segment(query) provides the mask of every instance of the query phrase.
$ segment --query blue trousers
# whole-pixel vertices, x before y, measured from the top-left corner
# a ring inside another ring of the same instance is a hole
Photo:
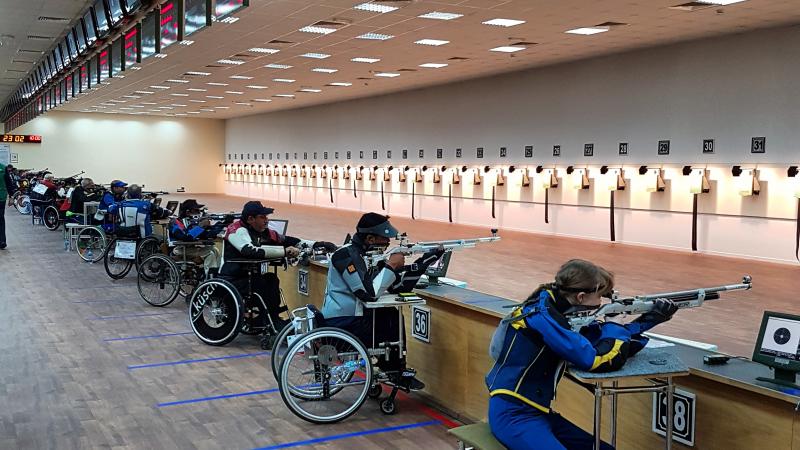
[[[502,395],[497,395],[490,398],[488,419],[492,432],[497,439],[510,450],[592,450],[594,446],[594,437],[556,413],[544,413],[532,407]],[[612,446],[604,442],[601,445],[601,450],[615,450]]]

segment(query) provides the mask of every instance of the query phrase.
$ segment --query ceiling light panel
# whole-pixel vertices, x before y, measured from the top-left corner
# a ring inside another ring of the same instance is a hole
[[[220,64],[235,65],[240,65],[245,63],[245,61],[241,60],[225,59],[221,59],[216,62]]]
[[[381,60],[377,58],[358,57],[350,59],[352,62],[365,63],[373,63],[381,61]]]
[[[226,86],[230,85],[228,83],[212,82],[208,82],[205,84],[212,86]]]
[[[566,31],[565,33],[569,34],[586,35],[592,35],[601,33],[609,31],[610,28],[606,27],[581,27],[583,28],[578,28]]]
[[[379,40],[381,41],[388,40],[394,37],[393,35],[389,35],[377,33],[366,33],[356,37],[356,39],[371,40]]]
[[[198,88],[188,88],[185,90],[195,92],[206,92],[207,90],[208,89]]]
[[[240,95],[244,93],[241,91],[225,91],[225,93],[229,94]]]
[[[442,68],[448,66],[448,64],[444,63],[423,63],[425,64],[420,64],[419,67],[428,68]]]
[[[258,98],[260,99],[253,99],[253,101],[258,102],[267,103],[265,102],[270,102],[273,100],[269,99],[262,99]]]
[[[337,31],[336,29],[316,26],[305,26],[297,31],[318,34],[322,34],[326,35]]]
[[[229,76],[230,79],[246,80],[250,80],[254,78],[249,76],[233,75],[233,76]]]
[[[288,69],[293,67],[294,66],[282,64],[276,64],[272,63],[264,66],[265,68],[278,69]]]
[[[451,13],[434,11],[429,13],[418,16],[419,18],[439,20],[451,20],[463,17],[463,14]]]
[[[506,27],[510,27],[518,25],[525,23],[525,21],[523,20],[504,19],[498,18],[487,21],[482,22],[482,24],[496,26]]]
[[[382,5],[374,3],[364,3],[354,6],[354,9],[359,10],[372,12],[383,13],[387,13],[392,12],[400,8],[386,5]]]
[[[247,88],[254,89],[265,89],[269,88],[267,86],[257,85],[248,85]]]
[[[443,40],[429,39],[422,39],[414,42],[415,44],[433,46],[439,46],[444,45],[449,43],[450,41]]]
[[[495,52],[512,53],[526,49],[526,47],[512,46],[511,46],[500,46],[502,47],[497,47],[489,50]]]
[[[328,83],[328,86],[332,86],[343,87],[352,86],[352,83],[342,82],[331,82],[333,83]]]
[[[165,81],[167,82],[174,83],[187,83],[191,82],[189,80],[175,79],[169,79]]]
[[[324,73],[330,74],[338,72],[338,69],[322,68],[316,68],[312,69],[313,72]]]
[[[315,53],[311,52],[313,53],[306,53],[298,56],[309,58],[318,59],[325,59],[331,56],[332,55],[321,53]]]
[[[291,79],[275,78],[277,79],[273,79],[272,81],[284,83],[292,83],[296,81],[297,80]]]
[[[374,75],[377,77],[392,78],[400,76],[400,74],[399,73],[383,72],[379,72]]]
[[[268,54],[274,54],[279,52],[281,50],[269,48],[261,48],[255,47],[257,48],[251,48],[247,50],[250,52]]]
[[[296,96],[292,94],[277,94],[273,96],[275,97],[288,98],[293,98]]]

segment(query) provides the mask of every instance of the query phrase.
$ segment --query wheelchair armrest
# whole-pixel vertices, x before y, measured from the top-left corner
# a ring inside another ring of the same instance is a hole
[[[269,264],[278,263],[282,264],[283,258],[283,257],[277,259],[230,259],[226,260],[227,262],[241,264],[252,264],[271,263]]]

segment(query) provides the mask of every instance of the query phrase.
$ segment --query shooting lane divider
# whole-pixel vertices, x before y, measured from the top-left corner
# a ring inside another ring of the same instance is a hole
[[[692,230],[691,245],[692,251],[697,251],[697,233],[698,211],[698,201],[699,193],[694,193],[693,196],[692,222]]]
[[[494,220],[496,218],[495,209],[495,208],[496,187],[492,186],[491,208],[491,216]]]
[[[125,341],[136,340],[151,339],[167,337],[179,336],[193,334],[195,333],[192,331],[187,331],[183,332],[179,332],[160,334],[150,335],[134,336],[113,338],[109,338],[103,339],[103,342],[110,342]]]
[[[545,188],[545,216],[544,216],[546,225],[547,224],[549,224],[549,188]]]
[[[615,194],[616,190],[611,190],[610,195],[610,238],[611,242],[616,242],[615,225]]]
[[[329,180],[329,187],[330,201],[332,205],[334,202],[333,194],[332,189],[332,182],[333,181]]]
[[[411,204],[412,202],[411,214],[412,220],[415,220],[415,184],[416,183],[412,182],[412,189]]]
[[[449,185],[448,186],[448,205],[449,223],[453,223],[452,208],[452,184],[451,184]],[[800,237],[800,223],[799,221],[798,227],[798,237]],[[800,208],[799,210],[799,219],[800,221]]]
[[[796,250],[795,248],[796,259],[800,262],[800,197],[798,197],[797,215],[796,224]]]
[[[292,202],[292,185],[291,182],[288,186],[289,194],[289,203],[291,206]]]
[[[356,180],[353,180],[352,186],[353,188],[353,192],[354,198],[359,198],[357,197],[356,184]]]
[[[247,353],[230,355],[218,357],[195,359],[191,359],[167,362],[132,365],[127,366],[128,370],[134,370],[138,369],[159,367],[191,364],[198,363],[232,359],[237,359],[254,357],[267,356],[272,353],[269,351],[262,351],[264,352]]]
[[[385,206],[384,187],[384,182],[381,182],[380,188],[381,194],[381,208],[384,212],[386,210]]]
[[[310,439],[257,448],[253,450],[274,450],[294,447],[307,446],[319,443],[332,441],[368,435],[378,434],[416,428],[442,424],[437,420],[424,422],[412,423],[401,425],[360,431]]]

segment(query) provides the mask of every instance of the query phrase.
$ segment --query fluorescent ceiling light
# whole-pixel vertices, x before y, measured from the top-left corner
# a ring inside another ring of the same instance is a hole
[[[463,17],[463,14],[451,13],[439,12],[436,11],[429,13],[418,16],[420,18],[432,19],[439,20],[452,20],[458,18]]]
[[[247,76],[235,75],[228,77],[231,79],[245,80],[249,80],[253,79],[253,77]]]
[[[222,23],[224,23],[231,24],[236,22],[240,19],[237,17],[229,16],[219,21]]]
[[[206,103],[206,101],[204,100],[200,100],[193,99],[189,100],[190,102],[201,103]]]
[[[578,28],[566,31],[565,33],[571,34],[584,35],[592,35],[609,31],[610,27],[585,27],[583,28]]]
[[[356,57],[351,59],[352,62],[365,63],[373,63],[378,62],[381,60],[377,58]]]
[[[207,76],[211,75],[211,73],[205,72],[190,71],[185,73],[186,75],[197,76]]]
[[[525,23],[525,21],[523,20],[504,19],[498,18],[487,21],[482,22],[482,24],[489,25],[506,27],[510,27],[518,25]]]
[[[374,75],[377,77],[393,78],[401,75],[399,73],[383,72],[379,72]]]
[[[169,106],[180,107],[185,107],[188,105],[184,104],[172,104]]]
[[[191,82],[189,80],[175,79],[169,79],[165,81],[167,82],[174,83],[187,83]]]
[[[130,70],[141,70],[141,67],[139,66],[133,66],[128,69]]]
[[[502,47],[498,47],[490,49],[490,51],[497,52],[511,53],[523,50],[527,49],[525,48],[527,47],[511,46],[500,46]]]
[[[220,109],[228,109],[231,107],[227,106],[215,106],[215,108]]]
[[[197,111],[192,111],[188,112],[188,114],[198,114],[201,112]]]
[[[217,63],[223,64],[234,65],[240,65],[245,63],[246,62],[242,60],[222,59],[221,60],[217,60]]]
[[[273,54],[277,53],[281,50],[276,49],[266,48],[250,48],[248,51],[256,53]]]
[[[419,65],[419,67],[430,68],[440,68],[448,66],[448,64],[442,63],[426,63]]]
[[[292,83],[296,81],[297,80],[292,79],[288,79],[277,78],[272,80],[272,81],[286,83]]]
[[[325,34],[325,35],[338,31],[334,28],[328,28],[316,26],[307,26],[298,30],[298,31],[310,33],[321,34]]]
[[[266,68],[277,69],[288,69],[294,66],[282,64],[276,64],[272,63],[264,66],[262,66]]]
[[[356,37],[357,39],[372,40],[381,40],[381,41],[390,39],[394,37],[393,35],[389,35],[376,33],[366,33]]]
[[[130,105],[131,107],[136,108],[144,108],[144,106],[140,105]]]
[[[225,97],[221,96],[212,96],[208,95],[210,96],[206,96],[207,98],[214,99],[222,99]]]
[[[109,102],[120,103],[125,103],[128,101],[113,99],[111,100],[109,100]]]
[[[442,40],[430,39],[422,39],[420,40],[413,42],[421,45],[438,46],[447,44],[451,41]]]
[[[168,55],[164,53],[161,53],[154,55],[156,58],[166,58]]]
[[[352,83],[342,82],[335,82],[331,83],[328,83],[329,86],[336,86],[343,87],[352,86]]]
[[[128,107],[121,107],[118,109],[123,110],[131,110],[134,108]]]
[[[126,98],[132,98],[137,99],[141,98],[141,96],[131,95],[126,95],[121,97]]]
[[[143,105],[155,105],[158,103],[154,102],[142,102]]]
[[[316,93],[318,93],[322,91],[320,89],[304,88],[299,91],[303,92]]]
[[[171,88],[167,86],[153,85],[148,87],[155,89],[159,89],[164,90],[169,89]]]
[[[332,55],[321,53],[307,53],[300,55],[302,57],[318,59],[324,59],[329,57]]]
[[[206,92],[207,90],[208,89],[198,88],[188,88],[185,90],[195,92]]]
[[[225,93],[239,95],[243,94],[243,92],[241,91],[225,91]]]
[[[296,96],[292,94],[277,94],[273,96],[275,97],[288,98],[293,98]]]
[[[269,88],[267,86],[255,85],[248,85],[247,88],[256,89],[265,89]]]
[[[212,82],[208,82],[205,84],[213,86],[227,86],[230,84],[226,83]]]
[[[363,3],[355,6],[354,5],[354,9],[366,11],[382,13],[386,13],[394,11],[400,8],[396,7],[371,3]]]
[[[211,109],[200,109],[200,111],[207,112],[215,112],[215,110]]]
[[[270,102],[273,100],[269,99],[262,99],[258,98],[260,99],[253,99],[253,101],[258,102]]]
[[[175,96],[184,97],[189,96],[189,94],[181,93],[172,93],[171,96]]]
[[[320,68],[315,68],[311,70],[314,72],[331,74],[332,73],[338,72],[338,69]]]
[[[179,42],[181,43],[179,44],[187,46],[194,44],[194,41],[192,40],[184,40]]]
[[[234,102],[235,104],[240,105],[248,106],[252,106],[252,104],[247,102]]]

